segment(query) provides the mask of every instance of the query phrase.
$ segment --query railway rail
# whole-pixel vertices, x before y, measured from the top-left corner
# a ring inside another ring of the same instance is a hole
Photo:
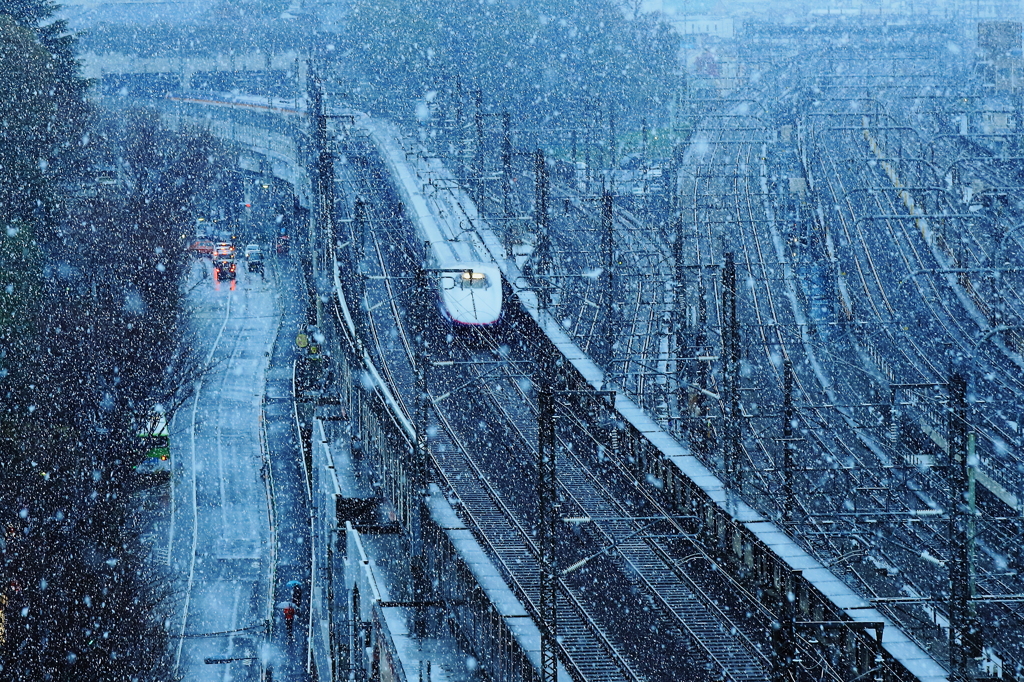
[[[631,594],[640,586],[650,605],[659,604],[650,616],[667,621],[660,636],[669,651],[702,650],[710,667],[738,680],[765,679],[764,666],[746,664],[727,629],[706,614],[707,597],[702,600],[682,586],[670,587],[680,580],[644,542],[623,542],[623,535],[635,532],[626,515],[620,528],[602,528],[598,538],[582,546],[598,554],[605,543],[615,546],[620,556],[626,556],[627,574],[619,559],[602,558],[593,560],[593,569],[600,565],[610,581],[600,595],[586,588],[590,580],[562,580],[560,600],[564,602],[559,623],[575,646],[562,646],[568,669],[575,670],[581,679],[610,679],[623,674],[636,679],[656,679],[659,674],[676,675],[678,670],[652,668],[650,656],[645,663],[623,624],[612,627],[606,602],[613,593],[616,601],[627,604],[637,601]],[[434,412],[441,426],[431,448],[435,468],[449,484],[449,491],[458,497],[462,511],[473,519],[475,528],[520,598],[537,612],[537,566],[522,561],[537,551],[530,531],[535,521],[531,502],[494,482],[513,472],[495,470],[498,463],[485,456],[478,438],[446,413],[445,401],[434,395]],[[520,444],[512,450],[527,455],[536,448],[535,405],[524,413],[513,414],[504,405],[528,400],[516,381],[499,399],[494,396],[488,383],[470,369],[468,379],[448,376],[445,385],[466,384],[477,386],[473,392],[484,391],[497,418],[491,416],[489,430],[504,422],[506,432],[518,438]],[[578,474],[575,489],[563,485],[563,491],[575,507],[597,517],[611,516],[614,503],[611,490],[597,490],[582,484],[587,479]],[[386,283],[409,277],[410,255],[391,253],[388,258],[379,258],[367,275],[371,280]],[[381,337],[410,339],[402,314],[392,307],[385,328],[370,320],[371,343],[383,356]],[[392,347],[387,364],[398,365],[398,355],[406,355],[400,377],[392,367],[382,372],[398,386],[407,385],[416,353],[407,343],[397,355]],[[401,225],[377,220],[373,225],[392,244],[402,244]],[[482,339],[476,338],[457,345],[456,356],[472,358]],[[387,298],[367,298],[366,310],[388,310]],[[563,460],[563,475],[571,476],[571,462]],[[497,340],[490,347],[491,357],[500,357]],[[414,311],[417,302],[408,300],[402,307]],[[628,570],[640,575],[640,581],[628,579]],[[519,473],[520,478],[533,467],[528,462]],[[642,675],[633,670],[639,665],[645,668]],[[475,476],[463,475],[467,467]],[[438,380],[428,376],[428,384]]]
[[[697,190],[698,182],[693,182],[696,210],[700,211],[702,196],[746,196],[748,217],[738,212],[731,217],[735,229],[731,246],[744,255],[748,268],[762,270],[752,281],[751,300],[744,318],[769,354],[774,347],[793,359],[797,374],[795,384],[803,405],[800,416],[804,441],[815,442],[825,455],[816,464],[825,471],[843,472],[849,482],[845,489],[862,487],[904,491],[888,500],[878,493],[867,494],[868,508],[857,510],[862,519],[869,510],[902,509],[906,514],[916,507],[942,509],[947,499],[943,481],[935,472],[919,468],[928,460],[895,439],[895,420],[882,414],[888,386],[905,386],[915,404],[905,405],[903,400],[888,401],[918,419],[938,452],[943,444],[945,402],[936,402],[949,371],[935,361],[934,338],[950,333],[964,356],[976,357],[977,335],[970,330],[976,323],[962,297],[945,288],[958,286],[953,276],[916,280],[916,273],[939,270],[946,267],[917,229],[922,218],[901,188],[898,174],[884,166],[884,159],[871,160],[871,146],[865,139],[864,126],[846,131],[837,129],[829,134],[819,132],[805,147],[799,160],[775,158],[775,174],[809,178],[812,202],[824,208],[817,216],[832,224],[830,232],[824,235],[818,256],[833,263],[841,278],[837,302],[842,309],[833,330],[799,311],[807,306],[807,295],[798,289],[794,303],[780,308],[771,305],[771,268],[800,270],[800,255],[795,253],[790,264],[781,252],[776,262],[764,255],[772,251],[755,248],[760,243],[770,244],[800,234],[781,221],[764,189],[745,192],[736,186],[746,181],[744,169],[754,165],[732,141],[716,146],[714,129],[705,135],[711,151],[704,155],[705,166],[712,164],[720,146],[735,158],[725,161],[737,168],[732,186],[708,184],[703,193]],[[910,595],[931,594],[938,568],[924,553],[949,557],[950,551],[943,521],[894,524],[890,532],[913,540],[907,544],[872,538],[835,513],[828,527],[808,518],[807,546],[817,549],[824,562],[829,555],[848,561],[858,553],[876,563],[875,569],[894,571],[901,568],[906,582],[901,586]],[[887,611],[932,650],[937,658],[945,660],[942,626],[933,625],[944,618],[941,593],[912,605],[891,608]],[[980,574],[991,573],[989,593],[1015,594],[1019,587],[1001,576],[1000,562],[1012,549],[1014,530],[1012,523],[986,530],[993,544],[982,549],[987,556],[978,564]],[[1015,466],[1005,444],[1001,457],[992,459],[988,488],[1011,507],[1015,501],[1013,479],[998,469]],[[991,445],[1013,442],[1015,432],[996,411],[976,415],[981,439]],[[854,570],[852,583],[868,590],[900,588],[900,582],[873,578],[871,564],[862,560]],[[712,225],[729,219],[716,201],[708,201],[703,213],[694,214],[693,225]],[[917,328],[901,328],[900,319],[913,319],[922,312],[937,323],[940,333],[922,336]],[[1007,360],[988,353],[982,364],[986,382],[999,383],[999,372],[1006,372]],[[767,453],[780,451],[778,445],[766,443],[747,454],[762,452],[761,466],[779,470]],[[751,372],[751,385],[778,389],[778,362],[775,363],[776,380],[762,379],[756,366]],[[829,537],[846,540],[856,536],[862,544],[859,552],[837,546],[827,547]],[[997,636],[989,640],[1000,649],[1000,657],[1013,650],[1012,638]],[[787,306],[798,314],[788,323],[800,332],[785,334],[786,324],[778,324]],[[1004,610],[994,618],[1002,623],[1016,607],[1004,605],[993,608]],[[912,284],[900,293],[890,283],[901,276]],[[714,254],[717,236],[709,226],[704,237]],[[826,371],[800,369],[804,357],[812,365],[819,361]],[[760,225],[773,226],[771,238],[756,235]],[[818,423],[834,432],[835,437],[823,441]],[[759,498],[754,490],[751,498],[772,507],[771,495]],[[1003,393],[1008,404],[1018,400],[1015,389]],[[781,396],[776,392],[774,397],[761,396],[761,401],[778,404]],[[778,336],[778,344],[763,335],[766,328]],[[844,367],[854,369],[856,379],[842,376]],[[880,216],[876,221],[860,219],[866,213]],[[864,318],[872,322],[871,334],[865,333]],[[928,628],[917,625],[924,618],[934,623]],[[879,248],[881,238],[891,243],[891,248]],[[848,159],[860,160],[857,168],[851,169]],[[693,173],[694,178],[711,177],[711,173]],[[764,295],[767,305],[762,309],[757,300]],[[868,153],[855,154],[859,144]],[[824,515],[826,510],[803,509]],[[842,273],[853,274],[851,279],[842,278]],[[814,474],[797,474],[809,480]],[[714,307],[718,296],[707,302]],[[769,147],[761,156],[771,156]],[[805,159],[815,159],[809,168]],[[834,464],[849,461],[852,466]],[[819,338],[808,336],[811,329]],[[799,376],[806,371],[806,382]],[[759,460],[751,455],[755,467]]]
[[[624,429],[614,428],[604,435],[597,435],[592,424],[588,422],[595,446],[592,455],[602,448],[605,452],[619,449],[623,457],[616,465],[637,486],[664,506],[668,517],[690,515],[691,510],[699,512],[693,540],[704,550],[702,561],[729,568],[726,572],[753,593],[752,585],[775,584],[769,590],[777,590],[786,583],[794,561],[806,567],[805,572],[815,577],[804,580],[796,578],[796,590],[806,601],[809,615],[819,608],[839,619],[851,617],[841,609],[858,602],[857,610],[865,607],[850,593],[825,585],[824,569],[799,551],[792,543],[758,530],[772,525],[748,508],[731,503],[719,484],[713,481],[709,471],[702,469],[654,424],[643,421],[645,415],[635,411],[637,406],[624,398],[616,398],[618,419],[629,413]],[[666,368],[671,358],[664,333],[660,329],[664,314],[675,299],[651,286],[653,292],[651,308],[662,307],[656,313],[649,310],[634,315],[635,329],[656,329],[663,337],[656,343],[638,344],[629,361],[639,366]],[[916,675],[920,678],[939,679],[923,658],[914,664],[901,657],[898,662],[890,658],[891,669],[896,676]],[[856,644],[844,649],[851,656],[843,665],[865,671],[863,653],[873,649],[869,638],[856,637]],[[718,296],[711,295],[718,285],[714,276],[699,270],[698,278],[706,285],[704,301],[712,311],[712,318],[718,317],[717,304]],[[564,332],[560,319],[557,329],[542,323],[545,333],[537,341],[542,344],[550,342]],[[390,349],[388,337],[381,337],[378,329],[378,340],[372,350],[400,355],[409,349]],[[391,403],[401,413],[394,417],[406,429],[409,423],[408,413],[397,398]],[[648,379],[638,380],[638,393],[657,396],[663,389],[652,391]],[[700,246],[710,257],[703,264],[714,266],[718,244]],[[559,345],[575,368],[579,362],[569,346]],[[603,538],[620,538],[622,531],[612,524]],[[407,375],[396,373],[394,379],[398,385],[408,385]],[[762,452],[769,452],[770,434],[764,434]],[[528,309],[529,294],[521,291],[520,296]],[[661,557],[662,565],[670,565],[675,559]],[[703,345],[709,348],[714,344],[709,334]],[[668,275],[668,268],[663,268],[657,259],[659,272]],[[661,254],[667,254],[666,243],[659,245]],[[723,512],[730,505],[739,515]],[[650,262],[637,261],[640,267],[650,266]],[[709,381],[714,382],[714,372],[709,372]],[[651,484],[652,479],[661,482],[657,487]],[[813,652],[806,660],[817,660]],[[589,372],[582,382],[590,383]],[[387,310],[390,304],[376,310]],[[598,323],[595,316],[591,328]],[[358,308],[349,308],[348,315]],[[857,611],[861,616],[869,611]],[[641,294],[635,300],[644,300]]]

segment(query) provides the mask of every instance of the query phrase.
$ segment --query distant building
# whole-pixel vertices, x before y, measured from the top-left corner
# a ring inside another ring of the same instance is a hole
[[[978,19],[998,19],[1003,20],[1020,19],[1022,15],[1022,0],[958,0],[955,2],[957,13],[963,16]]]
[[[1022,56],[1022,23],[1013,21],[979,21],[977,28],[977,44],[981,58],[977,64],[976,69],[985,87],[995,92],[1018,93],[1024,84]]]
[[[696,16],[666,15],[666,19],[675,29],[679,33],[683,35],[704,35],[713,36],[724,39],[731,39],[735,37],[735,21],[732,17],[718,16]]]

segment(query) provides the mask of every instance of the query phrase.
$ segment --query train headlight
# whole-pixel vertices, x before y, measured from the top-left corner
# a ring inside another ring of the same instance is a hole
[[[462,287],[480,288],[488,286],[485,273],[481,272],[477,272],[470,270],[461,272],[461,281]]]

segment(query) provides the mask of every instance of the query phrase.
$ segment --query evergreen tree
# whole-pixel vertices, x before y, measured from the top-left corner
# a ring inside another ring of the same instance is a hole
[[[9,410],[23,390],[28,373],[18,371],[27,365],[36,329],[35,316],[39,305],[41,258],[37,237],[44,193],[44,152],[52,142],[52,134],[45,122],[56,114],[56,108],[47,95],[52,82],[49,55],[35,40],[32,32],[17,25],[6,15],[0,14],[0,99],[0,245],[0,406]]]
[[[113,136],[111,156],[128,159],[133,180],[130,192],[86,202],[69,202],[63,192],[83,154],[85,138],[102,139],[95,129],[84,135],[89,112],[74,53],[74,38],[55,16],[52,0],[8,0],[0,6],[0,463],[4,472],[0,479],[0,680],[169,680],[167,637],[161,622],[166,580],[146,560],[140,542],[132,468],[140,455],[135,436],[138,415],[150,408],[176,344],[180,276],[185,264],[182,229],[192,196],[203,187],[210,156],[210,139],[167,135],[152,118],[145,119],[148,138],[131,142],[125,132]]]
[[[6,19],[29,33],[49,58],[43,69],[49,86],[44,92],[50,103],[50,108],[34,117],[34,129],[47,131],[45,148],[35,150],[54,172],[69,168],[76,159],[88,111],[85,95],[90,83],[80,76],[80,67],[75,52],[76,37],[68,29],[66,21],[55,18],[58,7],[54,0],[6,0],[0,11],[0,20]]]
[[[50,55],[54,62],[53,75],[58,84],[67,89],[64,97],[58,96],[66,104],[74,104],[66,96],[81,100],[87,84],[79,75],[80,69],[75,53],[75,36],[69,32],[66,21],[54,18],[59,7],[54,0],[6,0],[4,7],[0,9],[0,14],[5,14],[17,25],[34,33],[37,40]]]
[[[52,0],[7,0],[0,9],[0,188],[0,350],[0,414],[14,409],[29,377],[28,360],[36,343],[42,248],[53,237],[43,226],[52,222],[56,180],[66,176],[78,165],[81,136],[88,109],[85,98],[88,83],[80,77],[74,53],[74,40],[63,21],[53,19],[57,7]]]

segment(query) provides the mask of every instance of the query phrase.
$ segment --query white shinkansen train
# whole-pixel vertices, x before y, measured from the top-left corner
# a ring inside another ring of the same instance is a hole
[[[466,327],[483,327],[495,325],[502,320],[503,291],[500,271],[492,256],[478,235],[473,222],[476,218],[475,207],[467,206],[469,198],[440,187],[453,185],[450,181],[433,184],[423,177],[411,166],[395,129],[381,122],[363,118],[362,123],[375,143],[415,229],[419,254],[430,277],[436,282],[438,307],[443,317],[455,325]],[[438,174],[447,173],[440,165],[431,165],[429,176],[441,180]]]

